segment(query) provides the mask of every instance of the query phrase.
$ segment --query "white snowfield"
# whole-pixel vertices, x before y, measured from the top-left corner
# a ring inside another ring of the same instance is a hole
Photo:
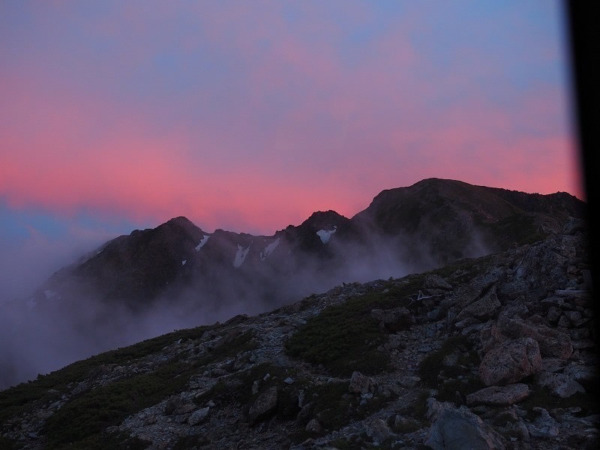
[[[241,245],[238,244],[238,250],[237,250],[233,264],[233,266],[237,268],[241,266],[243,263],[247,255],[250,248],[249,244],[247,248],[245,248]]]
[[[332,235],[336,232],[337,226],[334,226],[333,229],[329,230],[325,230],[323,229],[316,232],[316,233],[324,244],[326,244],[330,239]]]
[[[261,261],[267,258],[278,246],[280,242],[280,238],[277,238],[272,242],[267,245],[260,254]]]
[[[209,240],[210,236],[211,235],[208,234],[204,235],[200,242],[195,248],[196,251],[199,251],[206,243]]]

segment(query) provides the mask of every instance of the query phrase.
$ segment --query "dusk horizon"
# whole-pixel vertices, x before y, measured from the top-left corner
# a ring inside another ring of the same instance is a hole
[[[0,7],[0,94],[5,104],[0,114],[0,242],[2,246],[0,293],[6,298],[31,283],[29,273],[46,274],[113,236],[159,225],[173,217],[185,216],[205,231],[219,229],[268,235],[290,224],[299,224],[315,211],[332,209],[348,218],[367,207],[372,198],[384,189],[408,186],[427,178],[455,179],[471,184],[544,194],[566,192],[585,200],[574,126],[572,79],[565,6],[560,1],[431,3],[424,5],[408,2],[258,2],[253,4],[226,2],[105,2],[78,3],[4,2]]]

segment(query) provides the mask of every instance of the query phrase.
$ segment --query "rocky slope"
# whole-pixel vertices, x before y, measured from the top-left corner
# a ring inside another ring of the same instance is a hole
[[[463,259],[433,271],[365,283],[348,283],[268,313],[255,316],[239,315],[223,323],[175,332],[128,347],[104,353],[0,393],[0,447],[32,449],[93,448],[205,449],[366,449],[370,448],[447,449],[597,449],[600,414],[597,402],[597,342],[594,307],[589,288],[588,248],[581,222],[572,219],[544,239],[475,259]]]

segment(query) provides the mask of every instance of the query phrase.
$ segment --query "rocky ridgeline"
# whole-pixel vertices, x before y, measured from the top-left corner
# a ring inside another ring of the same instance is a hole
[[[237,316],[225,323],[179,331],[129,347],[102,354],[0,393],[1,447],[27,448],[276,449],[432,448],[437,449],[598,449],[599,409],[596,403],[597,355],[593,304],[588,290],[590,273],[585,236],[577,222],[571,222],[563,232],[540,242],[481,258],[464,260],[435,271],[401,278],[345,285],[257,317]]]

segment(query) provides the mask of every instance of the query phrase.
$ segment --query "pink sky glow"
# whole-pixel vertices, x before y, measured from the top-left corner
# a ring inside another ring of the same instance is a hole
[[[95,217],[123,217],[133,223],[154,225],[183,214],[208,232],[218,228],[268,234],[305,219],[315,210],[333,209],[349,217],[360,211],[383,189],[406,186],[428,177],[459,179],[468,183],[540,193],[565,191],[584,199],[571,123],[567,45],[561,3],[553,1],[475,2],[277,2],[144,2],[24,2],[0,4],[0,98],[0,199],[7,211],[40,210],[68,218],[83,210]]]

